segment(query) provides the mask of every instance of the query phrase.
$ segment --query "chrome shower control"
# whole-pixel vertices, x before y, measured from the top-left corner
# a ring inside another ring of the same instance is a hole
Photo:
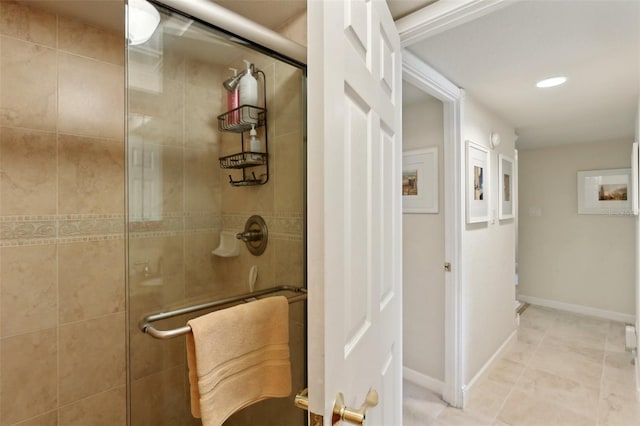
[[[250,253],[256,256],[260,255],[265,252],[268,240],[268,232],[266,223],[262,217],[258,215],[254,215],[249,218],[245,224],[244,231],[236,234],[236,238],[244,241]]]
[[[244,231],[244,232],[236,234],[236,238],[241,240],[245,242],[254,241],[260,241],[262,237],[262,233],[258,231]]]

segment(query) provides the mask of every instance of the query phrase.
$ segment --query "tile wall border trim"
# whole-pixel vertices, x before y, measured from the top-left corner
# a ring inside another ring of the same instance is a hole
[[[54,244],[60,242],[96,241],[112,238],[123,238],[127,225],[131,238],[147,238],[221,232],[223,230],[241,231],[248,217],[255,213],[264,217],[268,225],[272,238],[280,240],[302,241],[304,232],[304,219],[302,213],[285,212],[281,213],[263,212],[221,214],[209,211],[198,211],[194,212],[166,212],[157,220],[126,222],[127,217],[123,214],[77,214],[0,216],[0,247],[14,246]]]

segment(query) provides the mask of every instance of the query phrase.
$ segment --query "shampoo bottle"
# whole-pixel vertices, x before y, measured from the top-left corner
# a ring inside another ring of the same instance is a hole
[[[227,111],[231,111],[237,109],[239,106],[239,91],[237,86],[232,90],[227,90]],[[229,124],[233,125],[239,123],[239,116],[238,111],[234,111],[228,118]],[[234,77],[237,76],[237,69],[233,68],[229,68],[233,73]]]
[[[250,141],[249,148],[252,153],[258,153],[262,151],[261,145],[261,141],[257,137],[257,133],[253,124],[250,133]],[[259,162],[261,156],[257,154],[251,154],[250,159],[254,162]]]
[[[252,73],[252,65],[248,60],[244,60],[247,66],[244,76],[240,79],[239,86],[239,102],[242,107],[241,114],[241,120],[245,123],[257,123],[258,113],[255,109],[250,106],[257,106],[258,100],[258,84],[256,79]]]

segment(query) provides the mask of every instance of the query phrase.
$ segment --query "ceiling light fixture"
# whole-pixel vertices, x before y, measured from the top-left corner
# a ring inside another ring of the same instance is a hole
[[[567,81],[567,78],[563,76],[556,76],[558,77],[553,77],[549,78],[539,81],[536,83],[536,87],[541,88],[545,88],[554,87],[563,84]]]
[[[160,22],[160,17],[159,13],[154,6],[145,0],[129,0],[127,9],[128,13],[128,26],[129,24],[128,34],[129,44],[134,45],[139,45],[148,41],[154,33]]]

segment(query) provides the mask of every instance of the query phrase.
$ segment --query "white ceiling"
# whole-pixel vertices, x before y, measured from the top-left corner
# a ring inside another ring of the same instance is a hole
[[[439,0],[386,0],[388,6],[394,20],[399,19],[424,7],[432,3],[434,3]]]
[[[603,141],[615,139],[632,139],[634,134],[634,116],[638,104],[640,67],[640,2],[603,0],[577,1],[520,1],[476,20],[437,35],[410,47],[412,51],[513,126],[519,136],[517,146],[522,148],[570,143]],[[542,90],[535,87],[536,81],[553,75],[566,75],[569,80],[565,85]]]

